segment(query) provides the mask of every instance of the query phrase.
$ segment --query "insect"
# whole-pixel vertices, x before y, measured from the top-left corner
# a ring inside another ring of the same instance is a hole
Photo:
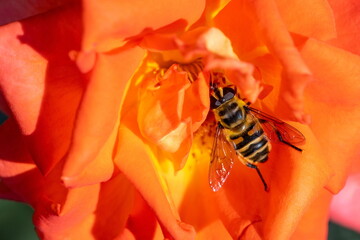
[[[257,109],[251,107],[244,101],[240,97],[236,90],[236,86],[228,85],[221,87],[219,82],[211,82],[211,108],[215,116],[217,124],[214,141],[211,154],[211,158],[209,170],[209,182],[211,189],[215,192],[221,188],[229,175],[235,160],[238,159],[245,165],[256,170],[263,184],[266,192],[268,187],[257,165],[266,161],[271,150],[271,145],[270,141],[278,141],[289,146],[298,151],[303,151],[297,145],[305,141],[303,134],[293,127],[286,123]],[[215,74],[216,78],[221,78],[223,83],[227,81],[223,75]]]

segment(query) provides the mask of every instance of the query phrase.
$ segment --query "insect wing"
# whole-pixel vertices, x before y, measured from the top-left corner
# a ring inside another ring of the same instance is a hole
[[[211,158],[209,170],[209,182],[211,189],[215,192],[219,190],[222,187],[230,173],[231,170],[234,163],[234,159],[237,155],[234,149],[227,140],[222,129],[219,125],[216,130],[215,137],[213,145],[211,154]]]
[[[278,135],[280,134],[282,139],[289,143],[294,144],[302,144],[305,142],[305,138],[303,134],[298,130],[290,125],[272,116],[257,109],[250,107],[246,107],[250,112],[253,115],[257,118],[258,118],[264,129],[267,134],[268,138],[273,141],[277,141],[279,136]]]

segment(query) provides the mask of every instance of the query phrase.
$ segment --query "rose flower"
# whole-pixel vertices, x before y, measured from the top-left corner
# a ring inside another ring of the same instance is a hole
[[[356,24],[345,24],[352,19],[359,19],[355,1],[326,0],[290,2],[266,0],[246,1],[127,1],[106,1],[84,0],[80,3],[65,1],[63,6],[36,16],[0,27],[1,65],[0,69],[1,109],[9,118],[1,126],[0,193],[2,198],[29,203],[35,210],[33,221],[41,239],[237,239],[326,239],[330,200],[340,191],[348,175],[359,171],[359,164],[355,162],[360,142],[359,126],[360,108],[357,99],[360,93],[356,80],[360,76],[359,39]],[[265,192],[256,172],[236,161],[226,182],[219,191],[213,192],[209,186],[208,176],[211,148],[214,140],[215,124],[210,108],[211,76],[215,73],[222,73],[242,97],[259,109],[285,121],[290,121],[306,138],[302,153],[280,143],[273,143],[268,162],[259,166],[270,190]]]

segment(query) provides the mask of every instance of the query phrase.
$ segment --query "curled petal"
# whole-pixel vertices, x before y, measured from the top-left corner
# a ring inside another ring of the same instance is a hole
[[[213,28],[201,27],[191,31],[186,32],[177,39],[175,41],[179,49],[182,53],[184,55],[185,61],[189,61],[191,59],[195,59],[200,56],[204,56],[212,54],[220,56],[221,57],[238,59],[232,48],[230,40],[217,28]]]
[[[306,86],[312,79],[312,75],[295,46],[287,29],[284,22],[282,20],[276,4],[272,1],[265,1],[259,0],[252,3],[251,6],[260,25],[261,32],[268,47],[279,59],[284,68],[284,74],[281,86],[280,98],[284,104],[283,108],[286,113],[287,111],[288,119],[298,121],[305,124],[310,124],[310,117],[304,113],[304,91]]]
[[[79,9],[77,5],[70,6],[56,10],[50,14],[40,15],[23,21],[0,27],[1,50],[2,54],[0,72],[0,86],[7,102],[23,134],[27,136],[26,141],[33,159],[43,174],[47,174],[61,159],[68,149],[76,111],[82,92],[82,77],[75,65],[67,55],[70,50],[79,48],[81,28],[78,15]],[[39,32],[47,32],[47,35],[39,34]]]
[[[96,65],[92,72],[79,108],[74,130],[72,142],[67,156],[65,160],[64,170],[62,179],[67,185],[71,186],[87,184],[106,180],[110,178],[113,170],[112,149],[115,139],[111,134],[115,134],[114,129],[119,118],[123,96],[128,83],[143,57],[144,51],[138,48],[132,48],[123,51],[98,55]],[[93,171],[87,167],[92,166]],[[100,174],[95,172],[101,170]]]
[[[184,161],[190,149],[192,140],[192,133],[196,131],[205,119],[209,108],[208,87],[204,77],[201,73],[198,78],[194,83],[190,83],[187,73],[183,71],[179,71],[177,65],[173,65],[166,72],[162,80],[157,84],[161,85],[157,87],[146,86],[140,94],[139,112],[137,117],[140,130],[143,136],[152,143],[156,144],[163,150],[171,154],[175,161],[176,169],[183,167]]]
[[[178,46],[183,55],[185,60],[193,59],[200,56],[203,58],[204,64],[204,70],[209,71],[220,71],[224,70],[230,81],[237,86],[241,90],[242,96],[252,102],[255,101],[262,89],[260,85],[260,81],[252,77],[253,70],[253,66],[250,64],[239,60],[237,56],[234,52],[230,41],[218,28],[199,28],[195,30],[187,32],[178,39],[176,39]]]

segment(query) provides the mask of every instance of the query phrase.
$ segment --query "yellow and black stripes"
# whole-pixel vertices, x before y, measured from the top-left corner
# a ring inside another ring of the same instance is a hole
[[[271,146],[258,120],[245,110],[246,103],[238,98],[235,94],[232,94],[231,98],[227,99],[225,96],[229,90],[218,88],[219,93],[213,92],[214,95],[220,95],[218,96],[213,96],[214,100],[219,101],[219,106],[213,109],[216,119],[224,129],[224,132],[227,139],[233,146],[237,153],[242,156],[245,161],[244,163],[249,166],[252,167],[260,162],[265,162],[268,158]]]
[[[228,94],[232,96],[232,98],[224,103],[219,102],[222,105],[214,110],[217,116],[217,119],[223,127],[229,129],[233,129],[238,128],[245,124],[245,117],[246,113],[244,108],[240,105],[242,105],[239,100],[239,99],[234,96],[234,94],[231,95],[231,91],[227,92],[223,90],[223,93],[225,93],[223,98],[226,98],[227,93]]]

